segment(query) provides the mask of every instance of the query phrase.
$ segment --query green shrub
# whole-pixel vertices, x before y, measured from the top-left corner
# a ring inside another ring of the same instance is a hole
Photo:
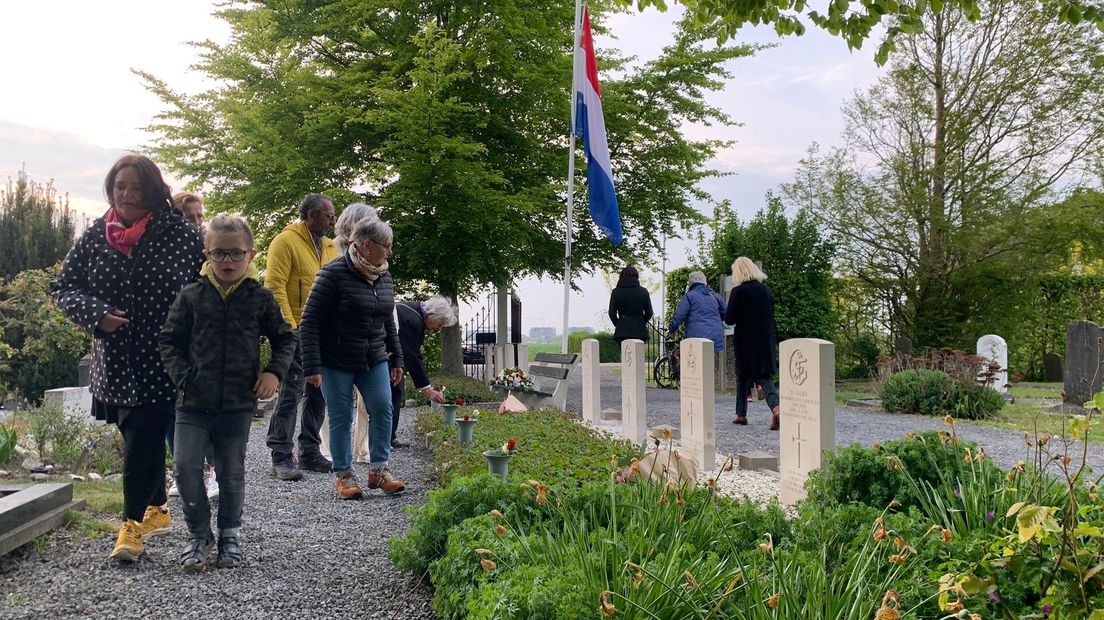
[[[455,392],[468,403],[489,402],[498,402],[502,400],[491,390],[486,383],[478,379],[461,375],[437,374],[430,377],[431,383],[436,389],[440,390],[441,385],[445,385],[451,393]],[[414,388],[411,381],[407,380],[405,384],[404,400],[414,400],[417,407],[424,407],[430,404],[427,398]]]
[[[13,422],[7,424],[0,424],[0,466],[4,466],[12,459],[18,439],[18,433]]]
[[[67,467],[73,468],[79,464],[84,450],[84,435],[86,431],[86,425],[84,421],[67,413],[57,405],[47,403],[27,410],[21,414],[28,418],[27,432],[33,438],[36,449],[42,458]]]
[[[84,433],[84,449],[79,466],[80,471],[96,472],[104,475],[121,472],[123,468],[123,456],[124,444],[122,436],[114,425],[107,425],[103,426],[89,426]]]
[[[889,412],[916,413],[926,415],[942,415],[951,414],[963,419],[980,419],[990,416],[1004,405],[1003,397],[993,389],[976,383],[953,379],[947,373],[937,370],[908,369],[891,375],[881,386],[880,393],[883,408]]]
[[[575,332],[568,335],[568,349],[569,353],[581,353],[582,347],[582,342],[587,339],[596,339],[599,343],[599,357],[601,363],[613,363],[620,362],[620,348],[614,339],[612,332],[601,332],[595,333]]]

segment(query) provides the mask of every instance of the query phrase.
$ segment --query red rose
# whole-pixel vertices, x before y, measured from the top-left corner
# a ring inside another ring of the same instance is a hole
[[[516,442],[515,440],[511,438],[512,439],[508,439],[507,446],[507,450],[508,452],[512,452],[515,448]]]
[[[457,406],[459,406],[463,405],[463,401],[464,402],[462,398],[456,398],[455,401],[454,401]]]
[[[467,415],[466,414],[463,418],[464,421],[470,421],[470,417]]]

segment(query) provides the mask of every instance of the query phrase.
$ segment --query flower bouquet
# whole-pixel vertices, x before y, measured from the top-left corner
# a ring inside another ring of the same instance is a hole
[[[487,458],[489,474],[498,475],[501,479],[506,480],[509,461],[515,450],[516,445],[516,441],[511,438],[501,446],[483,452],[483,455]]]
[[[456,422],[459,428],[459,440],[461,447],[469,447],[472,443],[474,429],[479,411],[474,409],[471,413],[462,415]]]
[[[444,402],[440,405],[442,410],[444,411],[445,423],[446,426],[455,426],[455,416],[457,408],[463,405],[464,401],[463,397],[453,390],[449,390],[446,386],[442,384],[440,390],[444,398]]]
[[[515,367],[505,369],[494,378],[490,384],[492,388],[498,388],[494,391],[501,393],[516,392],[528,393],[537,392],[536,386],[526,373],[519,368]]]

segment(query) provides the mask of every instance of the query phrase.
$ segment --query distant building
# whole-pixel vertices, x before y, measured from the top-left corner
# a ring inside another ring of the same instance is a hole
[[[590,334],[595,332],[594,327],[584,327],[577,326],[573,327],[569,327],[568,333],[586,333]]]
[[[555,327],[532,327],[529,331],[529,340],[532,342],[549,342],[554,341],[557,335]]]

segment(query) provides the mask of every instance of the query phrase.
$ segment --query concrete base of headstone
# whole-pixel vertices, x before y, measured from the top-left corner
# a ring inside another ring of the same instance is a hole
[[[83,509],[85,504],[84,500],[72,500],[73,487],[71,483],[43,483],[21,488],[0,498],[0,556],[31,541],[58,526],[63,522],[67,511]],[[14,489],[4,487],[5,493]]]
[[[601,410],[601,420],[606,421],[620,421],[622,416],[620,411],[616,409],[610,408]]]
[[[779,457],[762,451],[753,451],[746,453],[738,453],[737,458],[739,469],[752,471],[759,470],[767,470],[778,471],[779,465]]]
[[[672,440],[679,440],[680,436],[679,429],[669,425],[658,425],[649,429],[648,436],[651,439],[667,440],[668,438]],[[665,438],[665,432],[670,434]]]

